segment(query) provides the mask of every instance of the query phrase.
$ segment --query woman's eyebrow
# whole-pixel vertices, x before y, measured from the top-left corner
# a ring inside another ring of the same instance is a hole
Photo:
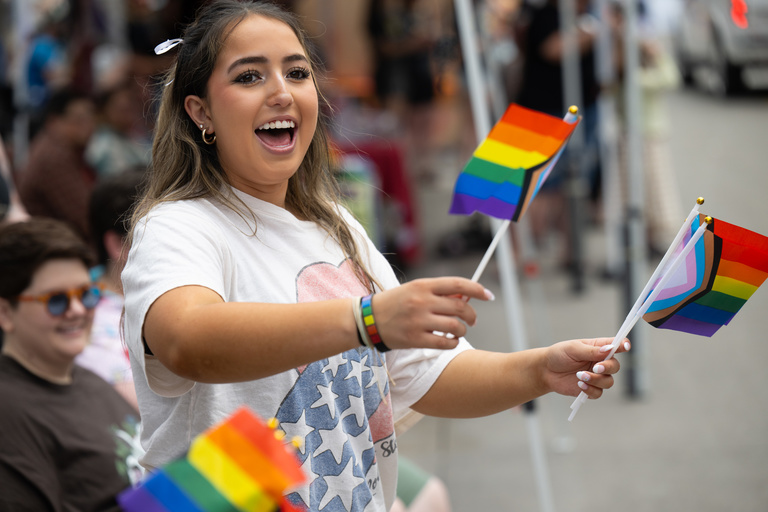
[[[261,56],[248,56],[236,60],[228,67],[227,72],[228,73],[239,66],[251,64],[263,64],[268,62],[268,58]]]
[[[307,57],[302,54],[293,54],[285,57],[283,60],[284,63],[295,62],[299,61],[308,62]]]
[[[263,64],[269,61],[265,56],[248,56],[247,57],[243,57],[236,60],[231,64],[227,70],[227,74],[239,66],[251,64]],[[302,54],[292,54],[283,58],[284,63],[301,61],[308,62],[306,57]]]

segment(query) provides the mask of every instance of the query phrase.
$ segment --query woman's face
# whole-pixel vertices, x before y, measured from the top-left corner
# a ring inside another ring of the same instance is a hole
[[[201,102],[206,120],[197,123],[204,123],[209,133],[215,133],[218,155],[223,169],[234,187],[260,199],[283,206],[288,180],[297,170],[303,160],[316,129],[318,116],[318,95],[313,81],[307,55],[290,26],[273,19],[252,14],[237,25],[227,37],[212,74],[208,81],[208,96]],[[188,102],[187,109],[195,120],[194,109],[190,111]]]
[[[34,366],[41,368],[63,368],[71,364],[74,359],[89,343],[94,311],[86,309],[78,299],[72,298],[66,312],[59,316],[54,316],[49,313],[45,304],[37,301],[21,301],[12,309],[4,300],[0,317],[1,324],[6,336],[5,343],[12,346],[14,354],[20,354],[26,361],[34,361]],[[79,259],[58,259],[48,261],[37,270],[30,285],[20,294],[26,296],[37,296],[53,292],[69,290],[85,286],[91,282],[88,270]]]

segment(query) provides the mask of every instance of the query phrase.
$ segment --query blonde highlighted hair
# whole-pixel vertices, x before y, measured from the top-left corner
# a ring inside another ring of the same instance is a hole
[[[175,62],[165,77],[155,132],[151,162],[144,192],[132,215],[130,237],[136,224],[160,203],[207,197],[216,199],[243,216],[249,216],[255,221],[255,215],[235,196],[222,193],[228,180],[220,165],[215,145],[206,145],[201,138],[199,128],[186,112],[184,105],[185,98],[190,95],[206,98],[208,81],[228,35],[238,23],[250,16],[257,15],[281,21],[290,27],[296,35],[308,58],[320,104],[317,127],[304,159],[295,174],[289,179],[284,206],[304,220],[316,222],[339,244],[347,258],[351,259],[362,284],[371,291],[377,282],[364,265],[355,238],[338,210],[339,190],[331,168],[331,152],[328,131],[330,106],[319,90],[315,74],[318,60],[297,17],[278,6],[267,2],[228,0],[216,0],[201,7],[194,21],[185,29]]]

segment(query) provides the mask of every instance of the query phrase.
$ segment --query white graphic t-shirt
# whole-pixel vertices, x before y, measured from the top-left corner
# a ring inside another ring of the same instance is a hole
[[[200,285],[215,291],[227,302],[295,303],[366,295],[340,248],[315,223],[298,220],[286,210],[233,190],[255,214],[256,221],[247,214],[239,214],[213,200],[203,199],[166,203],[156,208],[138,225],[123,278],[126,301],[125,339],[129,347],[143,423],[142,443],[147,452],[141,463],[155,469],[183,455],[194,437],[228,416],[243,404],[263,418],[275,417],[288,437],[298,436],[303,442],[298,454],[310,483],[287,494],[291,502],[310,511],[387,511],[394,501],[397,473],[397,448],[395,428],[406,428],[418,415],[408,408],[425,394],[451,359],[470,346],[463,340],[458,348],[450,351],[424,350],[396,350],[382,354],[361,347],[285,372],[255,381],[229,384],[200,384],[175,375],[142,349],[141,328],[149,307],[163,293],[179,286]],[[399,284],[386,259],[377,251],[360,226],[345,209],[343,214],[358,237],[366,265],[386,290]],[[385,365],[396,385],[389,387]]]

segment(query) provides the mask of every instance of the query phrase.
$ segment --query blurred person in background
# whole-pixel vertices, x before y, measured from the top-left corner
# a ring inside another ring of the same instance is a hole
[[[485,0],[480,2],[481,24],[485,38],[485,47],[483,51],[486,53],[489,69],[494,71],[490,76],[498,81],[505,104],[514,101],[517,97],[519,91],[523,60],[519,55],[520,51],[515,28],[523,4],[523,0]]]
[[[430,60],[430,54],[436,39],[428,22],[418,11],[418,0],[371,0],[368,22],[368,29],[373,41],[374,53],[374,79],[377,96],[383,105],[401,111],[410,106],[428,104],[434,97],[434,86]]]
[[[560,26],[560,10],[558,6],[559,0],[546,0],[535,5],[531,2],[524,3],[519,19],[520,45],[524,52],[524,65],[522,81],[518,102],[523,106],[562,117],[567,107],[564,103],[562,76],[562,60],[565,50],[563,33]],[[595,70],[594,44],[597,34],[596,20],[590,14],[590,0],[576,0],[576,14],[578,18],[576,28],[577,56],[580,64],[583,105],[579,105],[582,111],[595,105],[599,91]]]
[[[95,132],[91,138],[85,152],[86,162],[94,168],[99,178],[119,173],[135,167],[145,167],[149,164],[151,147],[148,141],[143,140],[134,133],[140,119],[137,114],[141,113],[141,104],[131,83],[124,82],[100,94],[96,99],[99,122]]]
[[[451,512],[450,497],[448,491],[444,483],[440,478],[425,471],[408,458],[401,454],[398,460],[397,498],[389,512]]]
[[[96,307],[90,344],[77,356],[76,363],[92,371],[114,386],[117,391],[138,411],[138,406],[128,352],[122,340],[121,331],[121,318],[124,300],[122,283],[120,277],[128,253],[124,246],[127,232],[126,225],[133,205],[138,196],[141,183],[144,177],[144,168],[125,171],[103,179],[95,187],[90,198],[89,213],[91,233],[97,252],[97,266],[90,272],[102,289],[102,299]]]
[[[66,221],[86,240],[90,240],[87,214],[90,195],[96,179],[95,171],[85,161],[85,149],[95,129],[95,108],[92,100],[86,95],[65,89],[54,94],[49,101],[41,130],[32,141],[27,164],[18,177],[18,190],[23,203],[30,215],[48,217]]]
[[[68,19],[69,10],[67,2],[61,2],[55,7],[51,8],[42,17],[38,31],[33,35],[29,45],[29,51],[26,63],[27,106],[32,117],[32,127],[30,135],[34,136],[42,123],[46,105],[54,92],[67,87],[70,83],[72,75],[66,42],[69,28]]]
[[[377,101],[381,107],[395,113],[403,126],[407,143],[406,158],[410,174],[416,178],[430,178],[431,172],[425,159],[425,146],[428,146],[433,129],[430,110],[435,97],[435,78],[431,56],[437,40],[437,32],[432,17],[428,16],[422,3],[418,0],[371,0],[367,22],[368,32],[371,38],[373,51],[373,77]]]
[[[568,107],[564,102],[562,59],[565,51],[564,36],[560,26],[560,11],[557,0],[545,0],[534,5],[530,2],[524,4],[517,27],[523,58],[523,70],[517,104],[558,117],[563,117]],[[597,100],[600,88],[596,75],[594,46],[597,35],[596,20],[589,14],[590,0],[576,0],[576,13],[578,17],[576,28],[576,50],[581,76],[582,105],[578,105],[582,120],[578,129],[584,132],[584,150],[588,154],[579,156],[579,161],[587,163],[578,171],[581,177],[587,180],[591,191],[591,199],[598,200],[599,168],[597,126]],[[570,158],[567,149],[538,194],[536,201],[531,204],[528,215],[535,239],[540,243],[553,228],[559,233],[563,241],[561,264],[564,268],[571,268],[571,232],[566,214],[567,198],[565,194],[565,182],[568,176],[567,167]]]
[[[93,373],[74,364],[75,357],[87,346],[95,309],[101,293],[91,281],[88,270],[93,261],[90,249],[67,225],[52,219],[35,218],[0,227],[0,325],[6,335],[0,358],[0,483],[0,511],[119,511],[115,495],[139,480],[142,474],[137,462],[139,423],[138,414],[114,389]]]
[[[642,125],[644,198],[648,213],[645,217],[649,253],[652,257],[660,258],[679,230],[680,220],[686,218],[681,204],[678,182],[672,163],[669,141],[670,123],[665,101],[668,93],[681,85],[682,78],[671,53],[651,30],[642,31],[639,41],[639,66],[637,73],[641,97]],[[624,86],[624,42],[621,36],[624,32],[624,2],[615,1],[610,5],[615,39],[615,56],[618,80],[616,86],[622,90]],[[620,161],[623,200],[626,205],[628,196],[632,191],[628,189],[628,174],[626,156],[626,141],[622,139],[620,147],[623,154]],[[635,2],[639,20],[642,24],[648,18],[644,2]],[[624,102],[618,102],[618,115],[624,120]],[[624,131],[621,139],[627,137]],[[627,123],[621,123],[625,129]]]

